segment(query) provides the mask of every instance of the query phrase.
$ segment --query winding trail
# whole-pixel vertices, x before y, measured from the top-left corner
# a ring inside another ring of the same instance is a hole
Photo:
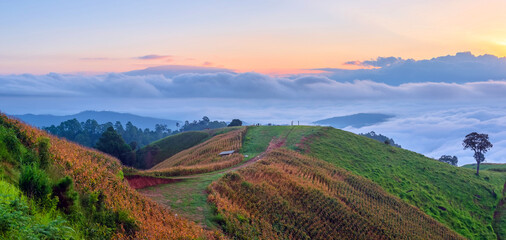
[[[126,178],[132,188],[136,189],[140,189],[165,184],[171,184],[186,180],[195,179],[203,177],[206,177],[217,174],[222,174],[237,170],[251,165],[259,161],[264,158],[267,154],[273,150],[281,147],[285,145],[287,138],[292,131],[293,127],[282,137],[274,137],[270,142],[266,150],[254,157],[248,160],[232,167],[211,172],[192,175],[181,176],[177,176],[165,178],[159,178],[151,176],[133,175]]]
[[[284,136],[276,137],[271,139],[268,146],[265,151],[255,156],[232,167],[212,172],[185,176],[166,178],[167,182],[161,182],[150,178],[146,178],[145,186],[136,182],[137,189],[140,193],[148,197],[171,210],[176,214],[200,224],[204,228],[212,230],[218,228],[212,220],[214,213],[211,207],[207,201],[207,189],[208,185],[217,180],[226,173],[247,167],[261,160],[270,152],[285,145],[287,137],[293,128]]]
[[[216,171],[207,173],[192,175],[176,177],[171,177],[171,179],[190,179],[197,178],[203,176],[207,176],[213,174],[222,173],[226,173],[246,167],[251,165],[256,162],[257,162],[262,159],[270,152],[275,149],[279,148],[285,145],[287,137],[288,137],[293,130],[293,126],[287,133],[284,137],[280,137],[278,138],[274,137],[270,142],[266,150],[265,151],[250,159],[245,162],[242,162],[235,166],[229,168]]]
[[[201,177],[206,176],[217,174],[227,173],[236,170],[252,165],[254,163],[259,161],[265,157],[265,155],[271,151],[280,147],[284,146],[286,139],[284,138],[273,138],[269,144],[268,148],[263,152],[252,158],[244,162],[239,163],[239,164],[228,168],[215,171],[211,172],[192,175],[180,176],[176,176],[168,178],[167,179],[175,180],[174,182],[176,182],[182,180],[193,179]],[[160,183],[163,184],[167,184],[167,183]],[[169,182],[168,183],[169,184],[173,182]]]

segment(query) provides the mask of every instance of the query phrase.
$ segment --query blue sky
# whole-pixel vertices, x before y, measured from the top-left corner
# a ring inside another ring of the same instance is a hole
[[[497,0],[477,1],[400,1],[396,0],[380,1],[299,1],[1,1],[0,6],[0,74],[29,73],[43,74],[51,72],[120,72],[158,65],[166,65],[167,61],[141,61],[135,57],[153,54],[173,56],[171,64],[184,65],[210,65],[232,69],[242,72],[253,71],[264,73],[295,73],[314,68],[354,68],[343,63],[352,60],[366,61],[371,58],[392,56],[405,58],[424,59],[467,51],[480,55],[488,53],[501,57],[506,55],[506,18],[502,10],[506,8],[506,2]]]

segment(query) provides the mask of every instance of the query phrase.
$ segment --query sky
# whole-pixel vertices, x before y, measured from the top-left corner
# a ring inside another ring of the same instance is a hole
[[[229,121],[236,117],[248,123],[263,123],[287,124],[294,120],[308,125],[321,119],[358,113],[381,113],[395,115],[389,121],[357,129],[348,127],[344,130],[359,133],[373,131],[391,137],[405,148],[435,158],[444,155],[457,155],[461,164],[473,163],[472,154],[462,149],[461,143],[465,135],[473,131],[489,133],[495,147],[485,156],[488,162],[506,162],[506,26],[506,1],[323,1],[247,1],[0,1],[0,111],[10,114],[73,114],[86,110],[105,110],[178,120],[195,120],[205,115],[213,119]]]
[[[301,73],[317,68],[358,68],[344,63],[348,61],[364,61],[377,56],[411,58],[418,60],[468,51],[478,55],[491,54],[501,57],[506,56],[506,2],[501,0],[493,1],[439,1],[435,0],[413,1],[390,0],[382,1],[310,1],[292,0],[265,1],[261,0],[227,1],[40,1],[0,1],[0,74],[18,73],[46,74],[51,72],[72,73],[123,72],[158,65],[188,65],[222,67],[241,72],[251,71],[274,74]]]

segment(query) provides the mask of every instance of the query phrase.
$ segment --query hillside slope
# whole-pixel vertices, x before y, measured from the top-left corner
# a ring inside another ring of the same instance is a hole
[[[143,169],[148,169],[158,164],[166,159],[171,157],[179,152],[194,146],[202,142],[206,138],[210,137],[210,133],[203,131],[193,131],[189,132],[185,132],[177,134],[161,139],[150,144],[136,151],[137,161],[140,161],[139,166],[142,166]]]
[[[316,158],[306,156],[288,149],[278,149],[268,153],[260,162],[254,165],[226,175],[210,186],[209,200],[216,205],[219,220],[227,233],[237,239],[465,239],[425,214],[416,208],[387,193],[376,184],[362,177],[357,176]]]
[[[134,224],[138,226],[138,230],[132,231],[125,231],[122,227],[114,232],[115,238],[156,239],[168,239],[173,238],[192,239],[211,235],[195,224],[186,220],[179,218],[164,208],[138,193],[123,180],[121,165],[118,160],[94,150],[83,147],[49,135],[43,131],[36,129],[0,114],[0,126],[14,132],[21,143],[28,149],[33,149],[40,145],[41,139],[48,139],[49,150],[48,154],[50,165],[48,172],[56,176],[68,176],[81,199],[87,196],[97,196],[99,202],[104,203],[103,207],[117,213],[124,214],[133,219]],[[2,175],[16,183],[17,176],[12,167],[18,163],[2,162]],[[99,229],[90,228],[93,232]],[[67,220],[73,222],[72,217]]]
[[[216,136],[202,143],[188,149],[182,151],[159,163],[146,172],[162,176],[174,176],[194,174],[215,171],[236,165],[243,161],[244,159],[243,155],[238,153],[238,150],[241,149],[242,144],[242,140],[247,129],[245,126]],[[218,153],[229,150],[235,150],[236,152],[227,156],[220,156]]]
[[[141,169],[149,169],[180,152],[187,149],[195,146],[215,136],[238,129],[235,127],[226,127],[228,128],[215,129],[211,129],[199,131],[188,131],[169,136],[151,143],[144,147],[136,151],[137,161],[142,162],[138,165],[143,167]]]
[[[506,164],[496,163],[480,163],[480,171],[485,170],[487,170],[499,172],[506,172]],[[466,168],[476,170],[476,164],[469,164],[461,166],[462,168]]]
[[[487,171],[480,172],[480,176],[476,176],[473,170],[456,167],[433,160],[413,152],[393,147],[347,132],[331,128],[322,128],[319,132],[306,140],[304,145],[306,153],[371,180],[381,186],[388,192],[419,208],[427,214],[468,238],[477,239],[497,239],[492,225],[494,212],[502,196],[503,187],[506,180],[506,175],[502,173]]]

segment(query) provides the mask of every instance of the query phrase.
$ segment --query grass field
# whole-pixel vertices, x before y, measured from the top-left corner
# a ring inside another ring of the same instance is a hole
[[[217,229],[216,224],[212,221],[213,215],[213,211],[211,206],[207,201],[207,188],[209,184],[223,176],[225,173],[217,173],[213,174],[208,174],[195,178],[188,179],[172,184],[164,184],[137,190],[141,193],[149,197],[160,204],[168,206],[174,212],[183,217],[193,221],[209,229]]]
[[[506,178],[505,174],[489,171],[482,171],[478,177],[473,170],[456,167],[427,158],[420,154],[386,145],[351,133],[331,128],[323,128],[314,138],[307,142],[311,155],[365,177],[381,185],[384,189],[411,204],[418,207],[433,218],[443,223],[466,237],[474,239],[496,239],[492,225],[492,220],[495,208],[502,197],[502,191]]]
[[[244,155],[248,155],[248,159],[254,157],[266,150],[270,142],[274,138],[283,138],[286,140],[285,147],[291,149],[296,149],[298,143],[300,143],[303,138],[315,133],[320,129],[320,127],[302,126],[249,126],[244,140],[243,147],[241,151]]]
[[[208,173],[200,174],[196,177],[172,184],[165,184],[138,190],[139,192],[149,197],[158,202],[167,206],[175,212],[210,229],[216,229],[216,224],[213,220],[214,217],[211,209],[211,205],[207,202],[207,196],[208,194],[206,190],[209,184],[224,175],[228,168]],[[256,156],[266,150],[270,142],[274,137],[279,138],[286,138],[286,146],[295,150],[297,144],[304,137],[316,132],[317,128],[304,126],[287,127],[275,126],[267,126],[265,127],[249,127],[243,142],[241,153],[250,155],[246,160]],[[214,130],[212,135],[217,136],[240,128],[225,128]],[[136,172],[136,174],[145,175],[149,175],[153,173],[149,172]],[[208,154],[216,154],[213,152],[208,152]],[[214,141],[214,139],[206,139],[210,140]]]
[[[499,204],[494,215],[494,220],[493,225],[496,232],[499,240],[503,240],[506,239],[506,183],[505,183],[503,191],[503,198]]]
[[[288,126],[250,126],[244,137],[240,154],[248,155],[249,159],[265,151],[272,139],[284,139],[284,148],[297,151],[301,154],[313,156],[330,164],[338,169],[343,168],[352,173],[370,180],[392,195],[418,208],[429,216],[465,237],[472,239],[497,239],[496,232],[503,240],[505,232],[504,204],[500,206],[494,219],[496,208],[503,197],[502,191],[506,180],[506,174],[492,171],[484,171],[477,177],[472,169],[452,166],[426,157],[420,154],[387,145],[383,143],[347,132],[326,127]],[[206,189],[212,182],[221,179],[227,170],[222,170],[194,176],[184,181],[173,184],[157,186],[141,190],[146,195],[167,206],[180,215],[188,218],[210,229],[216,229],[216,219],[223,228],[223,214],[213,215],[213,207],[206,202],[207,196]],[[260,162],[238,171],[259,167]],[[269,188],[271,192],[284,186],[274,186]],[[241,221],[249,217],[241,215],[237,218]]]
[[[487,170],[499,172],[506,172],[506,164],[492,163],[481,163],[480,166],[480,171],[485,170]],[[469,164],[461,166],[463,168],[473,169],[476,170],[476,164]]]
[[[393,196],[371,181],[325,162],[287,149],[274,149],[266,154],[262,160],[255,164],[232,173],[228,173],[210,186],[211,192],[209,198],[217,207],[218,217],[225,232],[233,239],[401,239],[464,239],[459,235],[414,207]]]

